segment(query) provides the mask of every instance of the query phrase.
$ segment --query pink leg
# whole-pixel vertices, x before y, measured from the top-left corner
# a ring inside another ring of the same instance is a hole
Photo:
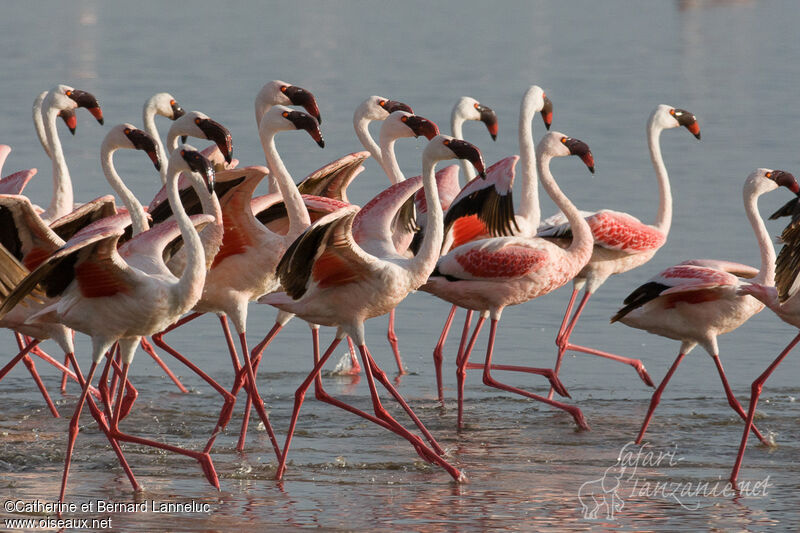
[[[87,395],[87,404],[93,417],[97,422],[100,428],[106,436],[119,460],[121,466],[128,477],[134,491],[140,491],[141,489],[118,443],[111,435],[106,418],[97,406],[91,395]],[[93,388],[89,382],[85,381],[81,373],[76,359],[74,353],[71,352],[67,354],[75,371],[76,380],[82,389],[87,385],[91,394]]]
[[[370,365],[373,376],[381,382],[387,390],[403,408],[415,424],[437,454],[444,455],[444,451],[418,417],[397,390],[390,382],[385,372],[380,369],[369,352],[367,352],[370,361]]]
[[[648,412],[646,416],[636,440],[636,444],[641,444],[642,440],[656,408],[660,400],[662,394],[668,382],[671,378],[680,363],[686,354],[680,352],[665,376],[661,383],[653,394],[651,400]]]
[[[394,326],[395,320],[395,309],[392,309],[389,313],[389,319],[387,333],[387,338],[391,346],[397,365],[399,375],[404,375],[406,372],[403,366],[399,350],[398,339],[396,335]]]
[[[151,344],[147,341],[145,337],[142,337],[140,343],[142,348],[154,361],[174,383],[182,393],[188,393],[188,391],[179,380],[158,355]]]
[[[110,430],[115,439],[166,450],[193,458],[199,462],[207,479],[213,486],[219,490],[219,481],[210,456],[207,452],[196,452],[167,444],[122,433],[118,427],[121,408],[123,402],[122,395],[125,388],[129,368],[129,364],[125,363],[122,368],[122,374],[119,386],[119,390],[115,407],[114,417],[112,417]]]
[[[233,368],[236,373],[240,368],[238,355],[228,323],[226,315],[222,315],[217,318],[219,318],[220,322],[232,362]]]
[[[491,369],[493,371],[497,370],[502,371],[509,371],[534,374],[543,376],[547,378],[551,385],[559,395],[569,398],[572,398],[563,384],[556,375],[554,369],[512,365],[492,364]],[[484,369],[484,364],[480,363],[467,363],[465,369]]]
[[[256,375],[258,366],[262,357],[264,351],[274,337],[283,328],[277,321],[267,335],[251,352],[251,359],[254,376]],[[245,445],[247,430],[249,422],[252,404],[249,394],[246,399],[244,414],[239,439],[237,445],[237,451],[243,451]],[[240,369],[232,391],[231,391],[234,396],[238,395],[238,392],[244,382],[245,369]],[[238,354],[236,359],[238,363]]]
[[[322,367],[327,361],[333,353],[337,345],[340,343],[341,339],[335,338],[320,360],[315,365],[311,372],[298,388],[295,393],[295,400],[291,419],[276,475],[276,479],[280,480],[285,472],[286,462],[291,441],[295,429],[301,406],[308,388],[320,371]]]
[[[80,381],[75,373],[63,364],[45,352],[33,349],[30,353],[36,353],[36,355],[62,372],[64,376],[72,379],[80,383]],[[98,390],[94,387],[90,386],[89,393],[99,399],[100,397]],[[69,362],[74,355],[71,353],[65,353],[65,359]]]
[[[34,380],[51,412],[55,418],[59,418],[60,416],[41,379],[29,354],[39,343],[39,340],[30,340],[26,343],[23,341],[22,336],[15,332],[15,336],[19,348],[22,355],[21,359]],[[4,376],[16,363],[7,366],[9,370],[2,369],[5,371],[1,374]],[[20,359],[14,358],[17,362]]]
[[[746,421],[747,417],[741,405],[735,397],[730,387],[722,366],[721,360],[718,355],[714,355],[713,358],[717,367],[729,404],[742,419]],[[756,437],[765,445],[769,446],[770,442],[764,437],[754,424],[750,423],[751,429]]]
[[[157,346],[182,362],[188,359],[166,343],[163,337],[168,333],[205,314],[196,312],[188,315],[177,321],[162,331],[150,337]]]
[[[556,364],[554,369],[557,377],[564,354],[567,350],[581,352],[606,358],[632,366],[637,372],[642,380],[649,386],[653,387],[654,383],[647,372],[641,360],[629,358],[583,346],[569,343],[569,339],[592,293],[586,292],[583,297],[568,326],[564,332],[557,339],[557,343],[559,347]],[[554,390],[552,387],[547,398],[552,398]],[[575,291],[573,291],[573,297],[568,308],[569,311],[574,300]]]
[[[61,382],[60,390],[63,395],[66,391],[66,387],[68,375],[65,370],[62,375]],[[67,370],[69,367],[69,354],[65,352],[64,357],[64,361],[63,365]]]
[[[465,479],[460,471],[454,467],[437,454],[427,448],[418,436],[411,433],[398,423],[385,409],[381,404],[373,378],[373,374],[370,362],[371,358],[366,345],[361,344],[359,348],[373,403],[373,409],[377,417],[387,422],[394,428],[393,431],[404,437],[413,444],[418,453],[422,451],[426,452],[424,458],[430,462],[434,462],[438,464],[448,472],[453,479],[460,482]]]
[[[65,456],[65,465],[62,477],[62,481],[59,502],[64,502],[66,487],[71,461],[72,454],[79,429],[79,423],[80,415],[88,393],[88,389],[97,367],[97,363],[93,362],[91,366],[83,387],[81,395],[77,404],[69,425],[68,440]]]
[[[241,346],[243,353],[245,369],[246,369],[248,383],[247,387],[248,391],[248,396],[254,404],[257,411],[266,429],[278,460],[281,460],[281,451],[277,441],[262,400],[258,391],[254,373],[246,340],[246,333],[243,331],[239,333]],[[243,440],[244,434],[240,435],[240,443],[244,444]]]
[[[437,390],[438,398],[440,402],[444,403],[443,394],[442,367],[443,359],[443,349],[453,320],[456,312],[457,306],[453,305],[451,309],[433,353],[433,358],[435,366]]]
[[[468,344],[464,347],[464,342],[468,333],[473,311],[468,310],[465,319],[464,328],[456,362],[457,364],[457,391],[458,403],[457,426],[459,429],[463,427],[463,409],[464,387],[466,372],[466,366],[470,357],[478,335],[485,321],[485,316],[480,316]]]
[[[348,347],[351,359],[351,364],[350,375],[356,375],[360,374],[361,370],[361,366],[358,360],[356,353],[355,347],[351,338],[347,336]]]
[[[483,381],[486,385],[522,395],[527,397],[566,411],[573,416],[575,422],[580,429],[588,430],[589,428],[582,413],[579,408],[549,399],[499,382],[492,378],[490,373],[491,369],[491,361],[497,326],[497,320],[493,319],[491,323],[485,366],[484,368]]]
[[[730,480],[734,487],[736,487],[738,476],[740,470],[750,431],[753,421],[758,400],[765,382],[783,360],[800,341],[800,335],[799,333],[757,379],[752,383],[751,390],[751,395],[745,427],[735,463],[731,475]]]

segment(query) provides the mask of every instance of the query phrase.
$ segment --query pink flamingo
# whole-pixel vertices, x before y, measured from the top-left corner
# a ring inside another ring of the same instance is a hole
[[[595,242],[591,259],[582,271],[573,279],[573,291],[556,339],[558,352],[554,371],[558,374],[565,351],[571,350],[599,356],[630,365],[636,370],[643,381],[650,386],[655,386],[641,361],[570,343],[569,339],[590,297],[612,275],[627,272],[649,261],[666,241],[672,218],[672,200],[668,175],[660,150],[660,135],[663,130],[684,126],[699,140],[700,130],[694,115],[687,111],[663,104],[657,106],[648,119],[647,128],[648,145],[651,159],[658,180],[660,200],[656,221],[653,225],[647,225],[627,213],[605,209],[584,215],[592,230]],[[571,239],[571,228],[560,213],[545,220],[539,230],[539,235],[563,246],[567,246]],[[585,286],[584,296],[570,319],[570,315],[578,293]],[[548,397],[552,398],[554,392],[552,387]]]
[[[33,168],[12,173],[0,179],[0,194],[21,194],[27,183],[37,174],[37,169]],[[11,151],[11,146],[0,144],[0,174],[7,158]]]
[[[462,189],[452,201],[445,216],[445,237],[444,252],[474,240],[504,235],[514,235],[526,238],[533,237],[540,218],[538,195],[538,178],[532,128],[533,117],[537,112],[541,114],[545,127],[549,130],[552,121],[553,105],[540,86],[532,85],[525,92],[520,107],[518,134],[523,173],[522,198],[519,213],[514,215],[511,187],[514,176],[513,170],[516,159],[503,159],[507,163],[514,162],[511,166],[505,164],[490,169],[485,182],[473,180]],[[443,402],[442,372],[443,350],[457,306],[453,304],[433,353],[436,375],[438,399]],[[488,216],[500,215],[491,231],[487,226]],[[460,134],[460,124],[453,120],[453,130]],[[463,97],[454,109],[453,116],[462,106]],[[515,226],[500,227],[508,224],[508,220],[512,220]],[[493,138],[497,134],[495,117]],[[472,104],[473,109],[479,110]]]
[[[183,146],[174,152],[169,161],[169,192],[176,223],[160,225],[131,239],[117,252],[117,243],[127,223],[115,225],[104,221],[84,229],[48,258],[21,283],[3,304],[0,313],[9,311],[36,286],[42,282],[48,294],[61,296],[58,301],[39,311],[27,320],[31,323],[59,323],[92,336],[92,364],[83,384],[83,389],[70,423],[64,473],[59,501],[63,501],[72,453],[79,429],[79,419],[97,366],[112,346],[118,342],[123,365],[117,401],[108,426],[113,440],[121,440],[159,448],[193,457],[200,463],[209,482],[220,488],[209,453],[189,451],[175,446],[124,434],[118,428],[123,406],[122,393],[126,386],[129,367],[141,337],[161,330],[194,305],[201,294],[206,271],[203,249],[195,226],[212,222],[213,216],[201,215],[191,220],[185,213],[180,202],[177,181],[180,171],[192,172],[197,181],[196,186],[213,190],[213,169],[210,162],[190,146]],[[180,279],[171,274],[164,263],[162,254],[165,247],[180,234],[190,256]],[[139,488],[126,464],[124,464],[135,490]],[[102,382],[110,368],[107,363]],[[77,370],[77,361],[72,357],[72,362]]]
[[[334,403],[364,417],[408,439],[423,459],[439,464],[456,480],[463,479],[461,473],[440,456],[441,450],[427,431],[422,431],[435,449],[428,448],[419,437],[402,427],[381,405],[373,378],[374,373],[410,415],[412,411],[375,363],[365,344],[364,321],[386,313],[425,281],[435,265],[443,237],[442,214],[435,184],[434,165],[444,159],[467,158],[483,174],[483,161],[477,148],[467,142],[439,135],[429,142],[423,153],[423,177],[405,181],[390,188],[371,201],[362,211],[370,214],[362,219],[361,228],[382,236],[383,246],[378,255],[370,254],[356,242],[354,224],[357,212],[355,207],[344,209],[320,219],[292,244],[278,265],[278,274],[285,292],[269,294],[259,299],[259,303],[267,303],[296,314],[308,322],[338,328],[334,340],[320,360],[316,332],[314,347],[315,367],[297,391],[290,425],[276,477],[280,480],[285,469],[289,448],[305,392],[344,336],[349,335],[358,345],[370,390],[375,416],[368,415],[340,402]],[[391,237],[390,224],[398,209],[419,187],[421,182],[426,192],[428,228],[419,253],[411,258],[399,255]],[[420,428],[424,428],[416,417],[411,417]]]
[[[566,215],[576,229],[575,239],[566,250],[540,238],[502,237],[473,241],[455,248],[441,258],[431,278],[422,289],[454,304],[469,309],[457,360],[458,392],[458,424],[460,428],[463,418],[463,388],[466,367],[477,336],[487,316],[492,319],[482,381],[487,385],[522,395],[564,410],[571,414],[579,428],[589,429],[580,409],[499,382],[491,376],[491,368],[516,370],[520,368],[492,366],[492,357],[497,325],[504,307],[522,303],[552,291],[569,281],[588,261],[593,243],[590,229],[576,208],[561,191],[549,170],[551,158],[578,155],[593,173],[594,169],[593,156],[585,143],[556,132],[550,132],[542,138],[536,150],[538,156],[537,169],[546,192]],[[481,311],[481,316],[466,348],[464,348],[472,310]],[[542,369],[535,372],[547,376],[560,393],[567,394],[553,373]]]
[[[738,294],[753,296],[773,311],[781,320],[800,329],[800,309],[797,296],[798,282],[798,272],[797,251],[800,235],[800,226],[795,218],[782,232],[781,239],[784,245],[777,257],[775,287],[757,283],[743,284],[738,290]],[[800,340],[799,333],[751,385],[751,394],[745,427],[735,463],[730,478],[731,483],[736,486],[748,438],[753,422],[756,407],[765,382]],[[792,200],[783,208],[771,216],[771,219],[788,214],[787,209],[796,210],[799,197]]]
[[[758,168],[747,177],[743,190],[745,210],[758,242],[761,258],[760,269],[726,261],[708,260],[690,260],[666,269],[632,292],[624,301],[625,306],[612,317],[611,322],[619,321],[626,325],[681,342],[679,354],[652,396],[648,412],[636,440],[640,444],[668,382],[685,356],[699,343],[714,360],[730,406],[745,420],[746,415],[730,388],[719,357],[717,337],[737,328],[765,307],[755,298],[737,294],[742,283],[737,276],[751,278],[755,284],[773,286],[775,278],[775,251],[758,210],[757,200],[760,195],[784,186],[797,193],[800,189],[794,177],[788,172]],[[765,445],[767,441],[753,425],[752,430]]]
[[[489,107],[482,104],[477,100],[471,97],[463,96],[456,103],[451,112],[451,130],[453,138],[463,139],[463,125],[465,121],[479,121],[484,123],[494,142],[498,133],[498,123],[496,113]],[[473,169],[471,169],[466,161],[460,161],[465,180],[468,181],[475,177]]]

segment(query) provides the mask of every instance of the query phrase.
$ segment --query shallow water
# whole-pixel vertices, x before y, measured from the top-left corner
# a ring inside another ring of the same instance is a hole
[[[517,151],[516,120],[521,93],[533,82],[542,85],[555,105],[554,128],[586,141],[594,152],[598,172],[592,179],[576,160],[555,162],[553,172],[579,208],[620,208],[651,222],[658,203],[642,127],[654,105],[665,102],[696,113],[704,136],[699,144],[685,131],[665,132],[661,144],[673,184],[675,215],[669,241],[648,265],[609,280],[593,298],[573,336],[575,342],[642,359],[655,380],[661,380],[677,352],[677,343],[607,322],[629,292],[664,267],[692,257],[714,257],[758,265],[758,252],[741,204],[741,186],[747,174],[760,165],[798,173],[796,93],[800,42],[793,38],[798,7],[791,2],[655,2],[639,10],[639,3],[506,3],[501,10],[478,3],[404,3],[402,7],[355,3],[298,2],[282,8],[249,1],[228,9],[210,1],[179,9],[146,2],[136,9],[87,1],[55,5],[8,4],[0,21],[0,43],[5,51],[0,88],[0,141],[14,148],[2,173],[35,166],[40,170],[26,192],[41,205],[48,202],[50,168],[34,137],[28,107],[37,93],[61,81],[97,94],[109,124],[140,121],[140,104],[155,91],[170,90],[185,108],[202,110],[232,129],[236,155],[245,165],[264,162],[252,118],[252,97],[266,81],[278,77],[313,90],[320,104],[327,147],[320,151],[303,135],[286,135],[277,142],[289,170],[298,178],[342,154],[360,149],[351,128],[351,110],[370,93],[403,100],[447,130],[450,108],[457,97],[468,93],[497,110],[501,134],[494,144],[480,125],[465,125],[466,136],[483,150],[488,163]],[[376,426],[307,397],[283,484],[272,481],[276,463],[265,432],[253,430],[244,455],[234,452],[242,406],[212,452],[223,490],[208,486],[194,460],[128,445],[125,453],[145,491],[136,495],[86,412],[66,495],[70,502],[208,502],[210,513],[86,513],[91,518],[111,517],[113,530],[228,531],[244,523],[261,529],[300,526],[347,530],[386,525],[412,530],[732,530],[797,529],[800,525],[797,358],[790,356],[766,386],[759,407],[758,427],[774,434],[774,450],[750,442],[741,479],[769,484],[749,497],[721,494],[741,437],[741,423],[726,402],[713,362],[699,349],[686,358],[668,388],[647,434],[648,449],[663,460],[617,466],[618,455],[627,458],[652,393],[630,368],[582,354],[566,358],[561,378],[593,429],[580,433],[567,414],[483,385],[476,370],[467,377],[466,428],[455,430],[454,356],[460,324],[456,322],[445,352],[445,407],[438,405],[430,354],[449,306],[423,293],[411,295],[398,309],[397,330],[409,374],[398,379],[398,388],[470,481],[457,486],[443,471],[422,462],[408,443]],[[60,397],[56,372],[36,362],[64,418],[52,419],[22,366],[0,382],[0,500],[57,500],[67,422],[78,393],[75,383]],[[182,395],[142,353],[131,373],[140,397],[122,429],[197,450],[211,433],[221,401],[207,385],[168,359],[192,393]],[[554,336],[570,292],[565,288],[538,301],[506,310],[500,325],[495,361],[509,364],[551,365]],[[280,441],[289,422],[294,391],[311,366],[309,328],[295,321],[280,334],[265,356],[258,381]],[[736,395],[746,402],[751,382],[796,333],[766,311],[720,341],[722,359]],[[79,202],[108,192],[96,160],[105,129],[80,112],[77,136],[62,138]],[[171,337],[197,364],[229,385],[230,362],[215,317],[203,317]],[[142,199],[154,194],[157,177],[140,154],[119,154],[117,167]],[[586,519],[579,498],[603,476],[618,499],[612,518]],[[366,382],[330,375],[324,380],[331,393],[366,410],[371,408]],[[385,317],[368,322],[368,340],[377,361],[392,375],[393,363],[385,337]],[[372,162],[351,188],[351,200],[362,205],[386,185]],[[253,305],[250,310],[249,341],[254,344],[274,320],[273,309]],[[423,141],[398,144],[398,156],[407,175],[416,174]],[[499,378],[545,395],[544,378],[497,374]],[[790,197],[784,190],[761,199],[762,213],[770,213]],[[80,364],[87,365],[88,342],[77,336]],[[2,334],[7,356],[13,355],[11,335]],[[486,333],[481,334],[474,359],[482,358]],[[388,399],[385,404],[404,424],[408,421]],[[783,224],[769,222],[770,234],[777,235]],[[673,483],[666,489],[653,489],[656,482]],[[536,118],[535,136],[544,133]]]

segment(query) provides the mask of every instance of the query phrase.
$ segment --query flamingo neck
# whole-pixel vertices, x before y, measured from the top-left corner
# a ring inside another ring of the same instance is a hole
[[[418,253],[409,260],[409,268],[415,288],[424,284],[438,261],[444,236],[443,215],[434,173],[436,161],[423,157],[423,171],[422,176],[423,186],[427,207],[425,233]]]
[[[659,206],[654,227],[660,231],[665,237],[668,235],[671,225],[672,219],[672,200],[671,189],[667,172],[661,152],[660,143],[660,136],[663,128],[657,125],[652,117],[648,124],[647,130],[648,144],[651,161],[657,176],[659,191]]]
[[[276,132],[272,131],[262,135],[262,146],[265,154],[269,175],[275,179],[286,206],[289,222],[289,230],[286,237],[292,240],[296,237],[310,225],[310,217],[301,195],[283,163],[276,148],[274,140]]]
[[[274,105],[265,98],[257,98],[255,102],[255,114],[257,129],[263,117]],[[279,189],[275,177],[270,174],[266,176],[268,188],[268,193],[271,194],[278,192]]]
[[[166,162],[168,159],[160,136],[155,121],[156,110],[154,101],[148,100],[143,109],[143,120],[144,130],[154,138],[156,148],[160,161],[164,162],[160,170],[160,177],[162,185],[166,185],[167,167]]]
[[[113,155],[117,148],[104,141],[101,147],[101,164],[105,177],[112,188],[120,198],[127,209],[131,218],[133,231],[133,235],[137,235],[149,229],[149,226],[144,209],[136,197],[124,183],[116,171],[113,162]]]
[[[462,140],[464,139],[463,134],[462,127],[465,120],[463,116],[460,112],[458,106],[455,106],[451,114],[451,131],[454,138]],[[464,160],[459,161],[466,184],[474,177],[469,162]]]
[[[570,254],[590,254],[594,243],[592,232],[587,222],[574,205],[560,189],[550,171],[550,163],[553,156],[546,152],[538,154],[537,165],[540,178],[544,190],[566,217],[571,227],[573,234],[573,239],[566,252]]]
[[[538,111],[527,96],[522,101],[519,118],[519,143],[522,174],[522,195],[518,216],[525,220],[527,227],[533,234],[537,231],[541,218],[541,214],[538,193],[538,186],[539,178],[536,166],[536,156],[533,138],[532,124],[535,113]]]
[[[50,204],[41,217],[46,222],[51,222],[70,212],[73,208],[74,200],[72,184],[60,141],[56,128],[56,121],[59,111],[50,105],[46,110],[44,120],[47,142],[50,148],[53,172],[53,194]]]
[[[773,286],[775,282],[775,265],[776,253],[763,219],[760,214],[757,203],[758,197],[758,193],[745,191],[744,196],[745,209],[747,217],[750,222],[756,237],[760,251],[761,261],[759,273],[751,282],[769,286]]]
[[[368,127],[371,120],[358,108],[354,116],[353,123],[355,132],[362,145],[381,166],[384,166],[381,150],[370,134]]]
[[[380,136],[380,146],[382,165],[388,177],[393,185],[401,182],[405,180],[405,177],[401,170],[397,161],[394,147],[397,140],[388,136],[382,134]]]
[[[43,114],[42,110],[44,98],[48,95],[46,90],[38,96],[34,102],[32,110],[32,116],[36,133],[39,140],[48,158],[52,158],[46,135]]]
[[[171,172],[168,176],[167,191],[168,199],[183,240],[186,257],[186,265],[177,282],[175,305],[182,310],[187,310],[193,306],[201,296],[206,274],[206,264],[202,244],[198,233],[184,209],[178,188],[178,172]],[[200,184],[192,180],[198,194],[201,198],[209,192]]]

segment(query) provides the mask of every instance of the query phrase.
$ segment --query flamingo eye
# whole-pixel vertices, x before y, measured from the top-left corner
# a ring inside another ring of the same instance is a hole
[[[124,131],[125,134],[128,135],[132,132],[131,131],[130,128],[125,128]]]
[[[196,118],[195,121],[194,121],[196,125],[199,125],[201,123],[201,119],[200,118]]]
[[[406,121],[407,123],[407,119],[408,117],[406,116],[402,116],[401,119],[401,121],[405,123]]]
[[[449,146],[450,142],[450,140],[447,140],[447,139],[443,141],[443,143],[445,146]]]
[[[381,107],[385,107],[386,103],[386,101],[385,100],[381,100],[380,99],[379,104]]]
[[[670,115],[675,116],[676,112],[675,113],[675,109],[672,109],[669,111]]]
[[[72,90],[67,90],[65,93],[66,96],[71,96],[72,94]]]
[[[182,149],[180,153],[181,157],[185,157],[186,156],[186,152],[187,151],[183,150]]]
[[[476,102],[474,105],[475,110],[476,109],[479,109],[480,105],[480,104]]]
[[[288,112],[284,111],[283,113],[282,111],[282,115],[284,118],[288,118],[289,114]]]
[[[560,139],[561,143],[566,144],[566,143],[568,139],[568,137],[563,137]]]
[[[287,86],[283,86],[280,88],[281,92],[285,93],[286,92],[288,87]]]
[[[176,102],[173,98],[171,101],[170,99],[170,106],[174,106]]]
[[[772,177],[772,172],[767,172],[765,175],[766,177],[771,179]]]

